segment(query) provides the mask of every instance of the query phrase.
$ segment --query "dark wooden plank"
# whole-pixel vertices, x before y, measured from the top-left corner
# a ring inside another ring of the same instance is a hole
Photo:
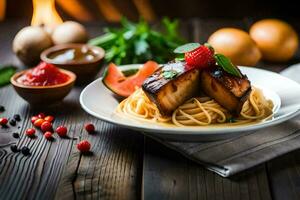
[[[274,199],[278,200],[283,199],[287,199],[291,200],[295,199],[300,199],[300,152],[299,150],[294,152],[275,159],[272,161],[268,163],[268,167],[270,183],[273,194]]]
[[[270,191],[268,185],[268,181],[264,164],[246,173],[230,178],[223,178],[216,174],[205,169],[201,166],[183,157],[153,140],[146,138],[145,143],[145,150],[143,176],[143,200],[158,199],[170,199],[174,200],[179,199],[231,199],[229,200],[238,199],[260,200],[271,199]]]
[[[6,106],[6,111],[0,115],[10,117],[14,114],[19,113],[22,117],[22,121],[19,123],[20,129],[16,128],[0,129],[0,199],[54,199],[69,198],[124,199],[135,199],[140,197],[140,182],[143,147],[143,136],[134,132],[116,127],[89,116],[81,109],[78,100],[82,87],[76,87],[72,91],[62,103],[46,108],[31,107],[15,93],[11,85],[0,89],[0,104]],[[23,134],[27,127],[31,127],[30,116],[39,112],[43,112],[54,115],[56,119],[54,123],[54,127],[63,124],[67,126],[69,130],[69,136],[76,139],[62,139],[55,135],[55,141],[51,142],[44,139],[41,133],[37,133],[37,138],[31,140]],[[1,59],[1,63],[10,63],[19,64],[16,59],[9,50],[12,36],[22,25],[18,23],[8,23],[0,26],[0,42],[2,46],[0,55]],[[79,140],[84,138],[89,140],[92,144],[93,155],[81,157],[75,146]],[[20,153],[12,153],[9,146],[3,146],[12,142],[16,142],[18,147],[27,146],[31,149],[31,156],[24,156]],[[98,131],[96,134],[89,135],[84,131],[83,126],[85,122],[91,122],[95,124]],[[98,34],[102,31],[101,24],[89,24],[87,26],[92,36]],[[17,130],[21,135],[21,139],[14,139],[11,134]]]
[[[76,197],[76,199],[136,199],[140,194],[140,187],[139,176],[141,172],[139,168],[142,155],[141,146],[142,148],[142,135],[134,132],[116,127],[100,121],[97,122],[97,127],[101,127],[101,131],[95,135],[87,135],[84,131],[80,137],[80,138],[90,140],[94,145],[93,150],[93,155],[87,156],[80,156],[74,145],[70,156],[67,162],[63,176],[60,182],[56,196],[56,199],[70,199]]]
[[[37,109],[29,109],[25,102],[17,97],[10,87],[1,90],[0,99],[4,102],[9,102],[5,99],[11,99],[10,103],[5,105],[7,110],[3,115],[10,116],[14,113],[21,113],[23,120],[20,125],[21,139],[17,141],[18,147],[27,146],[31,148],[32,155],[29,157],[25,157],[21,154],[15,154],[10,151],[9,146],[0,149],[1,160],[0,163],[0,199],[19,199],[23,198],[34,199],[53,199],[57,189],[59,189],[56,197],[71,197],[75,194],[79,198],[88,195],[103,197],[106,199],[113,199],[120,196],[124,199],[134,199],[140,195],[139,176],[140,174],[139,169],[142,152],[143,137],[139,134],[123,129],[118,128],[85,115],[78,105],[77,98],[79,94],[80,90],[73,90],[72,94],[62,104],[48,110],[42,110],[47,113],[55,114],[56,118],[54,126],[61,124],[67,125],[71,137],[88,139],[92,144],[92,150],[94,154],[91,156],[80,156],[75,146],[78,140],[56,138],[54,142],[48,142],[43,138],[41,133],[37,134],[38,138],[32,140],[24,135],[24,130],[28,127],[32,127],[28,117],[37,112]],[[1,129],[0,134],[0,139],[1,143],[5,144],[13,140],[11,134],[14,130],[6,129]],[[99,132],[94,135],[88,135],[83,129],[84,122],[93,122]],[[56,110],[60,112],[58,113],[49,110]],[[57,183],[61,180],[61,184]]]

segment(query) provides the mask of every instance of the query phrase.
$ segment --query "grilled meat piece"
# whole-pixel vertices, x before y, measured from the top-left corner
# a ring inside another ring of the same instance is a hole
[[[201,82],[201,87],[203,92],[212,98],[214,98],[218,103],[231,112],[238,114],[242,108],[243,104],[247,100],[249,95],[251,91],[251,85],[249,79],[245,75],[241,78],[231,75],[219,68],[215,67],[215,68],[204,70],[202,71],[200,76]]]
[[[179,106],[192,97],[197,95],[200,90],[200,80],[199,78],[200,72],[198,69],[186,70],[186,62],[177,62],[173,63],[169,63],[165,65],[160,68],[153,74],[145,80],[142,86],[143,90],[150,99],[150,100],[156,104],[162,115],[171,115],[174,110]],[[164,72],[171,71],[173,70],[176,72],[176,76],[172,78],[167,78],[164,76]]]

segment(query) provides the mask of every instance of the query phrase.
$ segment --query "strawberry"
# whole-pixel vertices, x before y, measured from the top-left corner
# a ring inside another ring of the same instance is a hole
[[[81,152],[89,152],[91,146],[89,142],[90,141],[84,140],[82,141],[80,141],[77,145],[77,149]]]
[[[202,45],[201,46],[189,52],[186,52],[185,55],[185,60],[188,66],[192,67],[201,68],[206,68],[215,64],[214,54],[214,50],[208,46]]]

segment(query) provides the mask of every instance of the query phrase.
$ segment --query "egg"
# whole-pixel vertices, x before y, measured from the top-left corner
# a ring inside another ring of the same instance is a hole
[[[213,33],[208,39],[208,43],[215,49],[216,53],[220,53],[226,56],[231,59],[232,63],[236,65],[251,66],[255,66],[260,59],[261,58],[261,54],[258,48],[255,43],[251,38],[248,33],[242,30],[234,28],[222,28]]]
[[[61,24],[56,27],[52,34],[52,39],[55,45],[56,44],[77,43],[86,43],[88,39],[88,35],[86,30],[84,26],[77,22],[71,21],[67,21]]]
[[[255,42],[262,53],[263,59],[266,60],[276,62],[283,62],[291,59],[294,55],[298,48],[298,37],[296,32],[290,25],[283,21],[276,19],[264,19],[253,24],[250,29],[250,35]]]

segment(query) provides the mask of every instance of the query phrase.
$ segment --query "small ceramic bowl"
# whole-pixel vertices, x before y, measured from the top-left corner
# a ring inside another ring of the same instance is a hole
[[[77,76],[77,78],[76,83],[83,84],[81,83],[86,83],[92,80],[97,74],[101,68],[104,59],[105,53],[105,52],[102,48],[85,44],[59,44],[61,45],[56,45],[45,50],[41,53],[41,60],[45,62],[50,63],[56,66],[57,67],[65,69],[74,72]],[[64,62],[60,62],[53,60],[55,59],[50,58],[50,55],[52,55],[56,52],[59,52],[67,49],[78,48],[84,48],[82,47],[87,48],[93,52],[95,56],[95,58],[91,60],[75,61],[77,60],[69,60]]]
[[[11,82],[18,95],[28,102],[30,104],[36,106],[53,104],[58,102],[62,100],[71,90],[74,84],[76,79],[76,75],[72,72],[66,70],[60,69],[63,73],[67,74],[70,78],[67,82],[60,84],[48,86],[32,86],[24,85],[16,80],[18,79],[18,78],[28,71],[29,70],[24,70],[15,74],[15,75],[11,77]]]

